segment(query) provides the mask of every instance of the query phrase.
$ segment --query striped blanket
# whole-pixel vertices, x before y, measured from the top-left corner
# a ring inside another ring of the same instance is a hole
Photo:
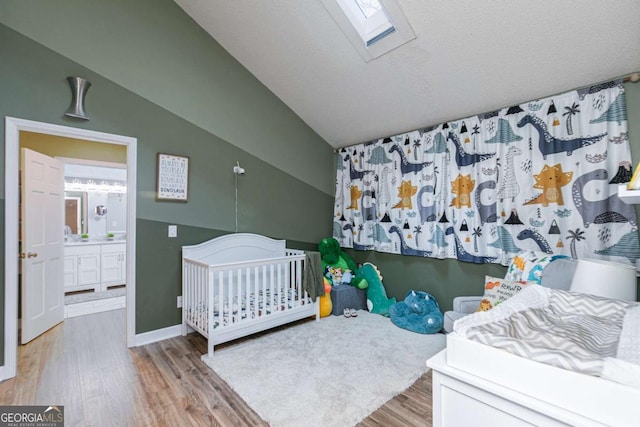
[[[479,312],[455,321],[454,330],[460,336],[508,351],[519,356],[561,368],[606,378],[640,388],[640,304],[551,289],[540,286],[532,286],[487,312]]]

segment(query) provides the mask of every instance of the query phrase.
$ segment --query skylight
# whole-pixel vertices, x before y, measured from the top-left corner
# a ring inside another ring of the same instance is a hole
[[[378,0],[337,0],[338,4],[360,36],[365,44],[369,46],[395,31],[394,27],[387,16],[382,6]]]
[[[415,35],[395,0],[320,0],[352,44],[367,62],[415,38]]]
[[[376,0],[354,0],[354,3],[356,3],[362,13],[367,19],[371,17],[378,12],[382,10],[380,3]]]

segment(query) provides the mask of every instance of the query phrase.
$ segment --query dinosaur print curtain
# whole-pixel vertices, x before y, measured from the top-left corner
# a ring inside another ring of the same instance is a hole
[[[446,123],[433,128],[414,131],[341,149],[338,156],[333,234],[343,247],[437,258],[450,258],[477,263],[493,262],[507,265],[515,253],[525,250],[634,263],[640,255],[635,208],[622,202],[617,196],[617,185],[630,181],[632,165],[628,138],[625,93],[621,80],[515,106],[491,113]]]

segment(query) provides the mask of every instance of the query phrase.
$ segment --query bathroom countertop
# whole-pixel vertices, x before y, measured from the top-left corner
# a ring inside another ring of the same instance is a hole
[[[94,245],[117,244],[122,243],[126,243],[126,240],[119,239],[115,239],[113,240],[99,240],[77,241],[67,241],[65,242],[65,246],[79,246]]]

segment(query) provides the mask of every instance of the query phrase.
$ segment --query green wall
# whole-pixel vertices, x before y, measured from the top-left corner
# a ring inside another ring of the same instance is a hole
[[[235,199],[233,167],[238,160],[248,173],[238,178],[239,232],[249,231],[289,240],[291,245],[308,250],[329,233],[333,201],[330,195],[235,146],[119,85],[0,24],[0,89],[0,117],[9,116],[136,137],[138,141],[137,186],[136,334],[180,323],[180,312],[176,307],[176,296],[181,295],[180,249],[181,245],[198,243],[213,236],[235,231]],[[190,158],[190,193],[188,203],[158,202],[155,198],[156,156],[158,152],[184,155]],[[87,112],[91,119],[83,122],[63,116],[70,101],[70,91],[65,77],[69,75],[82,75],[93,83],[87,97]],[[179,238],[170,240],[167,236],[167,224],[177,224]],[[299,154],[298,162],[305,163],[310,170],[318,166]],[[0,174],[4,186],[4,150],[3,150]],[[0,134],[4,136],[4,119],[0,123]],[[323,147],[331,153],[331,148],[323,142]]]
[[[332,167],[333,154],[329,145],[233,58],[171,0],[1,0],[0,5],[0,22],[196,125],[328,194],[334,192],[334,177],[325,172]],[[95,116],[94,98],[91,94],[87,100],[87,112]],[[302,160],[299,153],[304,153],[313,163]]]
[[[409,290],[421,290],[431,293],[437,300],[443,312],[451,309],[453,298],[460,295],[482,295],[484,286],[484,276],[504,277],[506,268],[498,264],[477,264],[460,262],[453,259],[436,260],[413,256],[404,256],[384,253],[355,251],[348,252],[358,263],[369,262],[378,267],[383,277],[383,281],[389,297],[395,297],[402,301]]]

